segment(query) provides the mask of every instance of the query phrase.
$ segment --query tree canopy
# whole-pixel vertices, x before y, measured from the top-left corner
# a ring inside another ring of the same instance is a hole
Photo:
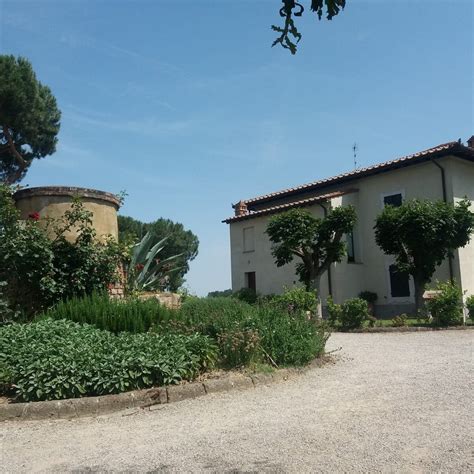
[[[293,17],[302,17],[304,10],[304,6],[300,3],[294,0],[282,0],[283,5],[279,11],[280,16],[286,20],[283,27],[272,25],[272,29],[280,34],[273,43],[272,46],[279,44],[284,48],[289,50],[291,54],[295,54],[297,50],[297,43],[301,40],[302,35],[298,30],[295,24]],[[320,21],[324,14],[329,21],[345,8],[346,0],[311,0],[311,11],[317,15]]]
[[[463,200],[455,205],[441,201],[430,201],[410,200],[398,207],[387,206],[377,218],[375,226],[375,234],[376,242],[386,254],[395,255],[397,268],[412,275],[414,281],[416,310],[421,309],[423,302],[422,298],[425,286],[431,279],[437,267],[456,249],[464,246],[469,242],[474,230],[474,213],[469,210],[470,204],[469,200]]]
[[[163,248],[160,252],[160,259],[163,260],[179,255],[173,262],[173,267],[178,267],[180,270],[174,271],[170,274],[166,289],[170,291],[176,291],[184,284],[184,276],[189,270],[189,263],[197,256],[199,243],[198,237],[189,230],[186,230],[181,223],[176,223],[168,219],[161,218],[151,223],[144,223],[131,217],[123,216],[118,216],[119,236],[119,240],[124,241],[128,240],[139,241],[148,231],[153,235],[152,246],[167,237]]]
[[[336,207],[323,218],[314,217],[309,211],[302,209],[293,209],[277,215],[270,220],[266,231],[271,241],[274,245],[272,252],[278,267],[288,264],[296,258],[300,261],[296,266],[297,274],[308,290],[312,289],[316,290],[320,299],[320,280],[322,275],[332,263],[341,261],[347,247],[342,240],[343,235],[351,232],[356,220],[355,209],[351,206],[346,207]]]
[[[0,181],[9,184],[16,183],[22,179],[34,159],[42,158],[55,152],[60,124],[61,114],[57,106],[56,100],[50,89],[37,80],[31,64],[27,59],[8,55],[0,55]]]

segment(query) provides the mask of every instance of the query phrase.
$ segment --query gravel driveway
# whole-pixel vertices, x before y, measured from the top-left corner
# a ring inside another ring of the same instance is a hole
[[[243,392],[219,394],[159,407],[154,411],[125,416],[121,413],[95,419],[63,420],[43,422],[8,422],[0,425],[0,465],[3,472],[40,471],[147,471],[162,472],[185,471],[240,472],[424,472],[432,471],[472,472],[474,468],[472,453],[473,439],[471,431],[473,426],[472,356],[474,331],[441,331],[437,332],[373,334],[334,334],[327,345],[330,350],[342,346],[336,364],[310,370],[306,374],[288,381]]]

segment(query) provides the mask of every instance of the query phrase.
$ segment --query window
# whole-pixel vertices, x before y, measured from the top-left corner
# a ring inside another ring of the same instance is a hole
[[[403,198],[402,193],[398,193],[394,194],[388,195],[383,196],[383,202],[384,206],[386,206],[390,205],[396,207],[398,207],[402,205]]]
[[[351,232],[347,234],[346,239],[347,260],[347,261],[351,263],[355,262],[355,258],[354,239],[354,233],[352,230]]]
[[[253,290],[255,293],[256,291],[256,273],[254,272],[246,272],[245,275],[245,284],[246,288]]]
[[[410,297],[409,276],[408,272],[399,271],[396,265],[392,263],[389,267],[390,285],[391,297]]]
[[[255,242],[254,227],[243,228],[243,251],[246,252],[251,252],[255,251]]]

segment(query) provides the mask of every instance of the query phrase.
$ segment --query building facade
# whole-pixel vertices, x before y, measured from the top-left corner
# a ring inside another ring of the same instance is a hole
[[[353,205],[357,213],[357,222],[352,233],[346,236],[347,255],[341,263],[333,264],[322,278],[321,293],[323,303],[330,294],[337,303],[356,296],[362,291],[376,292],[378,296],[375,306],[376,316],[387,317],[414,310],[414,289],[411,277],[396,271],[393,256],[385,255],[375,242],[374,226],[376,218],[386,204],[399,205],[405,200],[414,199],[444,200],[451,203],[467,198],[474,204],[474,136],[466,146],[458,142],[451,142],[401,158],[301,186],[242,201],[233,206],[236,215],[223,221],[229,224],[230,230],[232,289],[251,288],[262,294],[279,294],[287,287],[301,285],[295,273],[295,262],[278,268],[271,253],[272,247],[265,230],[272,215],[301,206],[320,218],[337,206]],[[437,268],[433,280],[446,280],[452,277],[459,283],[467,294],[474,294],[474,237],[467,246],[456,251],[454,257]]]

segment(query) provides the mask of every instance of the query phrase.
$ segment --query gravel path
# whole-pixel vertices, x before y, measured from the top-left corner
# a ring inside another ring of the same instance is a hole
[[[46,471],[50,472],[133,471],[174,472],[178,471],[247,472],[472,472],[474,468],[472,427],[473,423],[472,358],[474,331],[442,331],[438,332],[374,334],[336,334],[331,337],[327,348],[344,347],[337,355],[337,362],[288,381],[243,392],[219,394],[159,407],[154,411],[125,415],[121,413],[95,419],[63,420],[44,422],[8,422],[0,425],[0,469],[5,472]]]

